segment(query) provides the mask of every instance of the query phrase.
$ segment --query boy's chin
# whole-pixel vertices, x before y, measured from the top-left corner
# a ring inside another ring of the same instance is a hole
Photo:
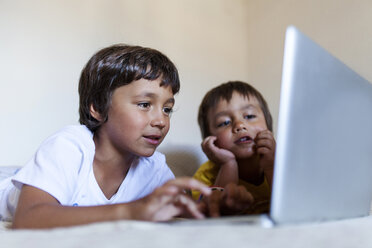
[[[153,152],[143,154],[143,155],[140,156],[144,157],[148,157],[152,156],[155,152],[155,150],[151,151]]]
[[[149,157],[153,155],[155,153],[156,149],[155,148],[153,149],[147,149],[136,153],[137,156],[142,157]]]
[[[255,157],[256,156],[258,155],[254,152],[253,151],[249,152],[245,151],[246,152],[240,152],[234,153],[234,154],[237,160],[238,159],[250,159]]]

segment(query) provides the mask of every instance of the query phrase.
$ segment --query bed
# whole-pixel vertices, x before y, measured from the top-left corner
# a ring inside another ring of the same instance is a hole
[[[185,225],[177,225],[166,223],[156,223],[136,221],[124,221],[106,222],[72,227],[43,230],[11,230],[9,222],[0,222],[0,247],[36,247],[40,248],[47,247],[150,247],[181,247],[215,247],[265,247],[309,247],[313,248],[332,247],[372,247],[372,216],[319,223],[295,225],[267,228],[255,225],[221,223],[210,225],[206,224],[202,225],[191,224]],[[168,163],[177,176],[190,175],[197,169],[197,165],[201,163],[206,159],[199,149],[192,146],[177,147],[172,145],[172,149],[163,150],[167,157]],[[14,173],[20,167],[16,166],[0,167],[0,180]]]
[[[195,247],[212,247],[216,248],[223,247],[284,247],[288,248],[293,247],[325,248],[334,247],[372,247],[372,216],[367,217],[315,224],[309,224],[271,228],[265,228],[257,226],[243,225],[226,225],[222,224],[198,226],[189,225],[185,226],[178,226],[166,224],[134,221],[123,221],[99,223],[74,227],[45,230],[11,230],[7,228],[8,223],[1,223],[0,232],[0,247],[36,247],[40,248],[47,247],[148,247],[154,248],[159,247]]]

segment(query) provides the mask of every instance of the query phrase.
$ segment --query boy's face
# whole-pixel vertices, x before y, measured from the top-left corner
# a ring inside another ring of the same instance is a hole
[[[217,137],[216,144],[219,147],[233,152],[236,157],[242,159],[251,157],[255,152],[255,144],[254,140],[258,132],[268,129],[267,127],[264,115],[259,103],[255,97],[251,96],[248,98],[234,91],[232,97],[228,103],[226,100],[220,100],[215,108],[208,111],[209,128],[212,135]]]
[[[121,154],[125,154],[141,156],[151,156],[154,152],[158,145],[162,142],[168,131],[170,126],[170,116],[174,103],[174,99],[171,87],[160,86],[161,78],[152,81],[141,79],[124,86],[119,87],[112,93],[111,104],[109,108],[107,121],[100,127],[99,134],[99,140],[105,139],[106,143],[106,147]]]

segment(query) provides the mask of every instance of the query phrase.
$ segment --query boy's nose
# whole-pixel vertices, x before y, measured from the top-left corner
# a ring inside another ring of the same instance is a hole
[[[158,113],[154,114],[154,115],[150,124],[152,125],[150,126],[161,128],[159,129],[163,129],[166,125],[166,121],[165,118],[166,118],[161,110],[161,113]]]
[[[233,129],[234,132],[237,132],[246,131],[246,128],[243,122],[242,121],[238,121],[236,122],[235,123]]]

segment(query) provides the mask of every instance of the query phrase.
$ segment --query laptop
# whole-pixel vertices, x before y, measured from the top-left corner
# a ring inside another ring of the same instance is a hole
[[[187,224],[203,223],[210,224],[222,223],[257,224],[268,226],[298,223],[317,222],[365,216],[369,214],[372,196],[372,85],[302,33],[296,28],[290,25],[286,32],[281,90],[273,187],[270,213],[267,215],[230,217],[192,221],[176,222]]]

